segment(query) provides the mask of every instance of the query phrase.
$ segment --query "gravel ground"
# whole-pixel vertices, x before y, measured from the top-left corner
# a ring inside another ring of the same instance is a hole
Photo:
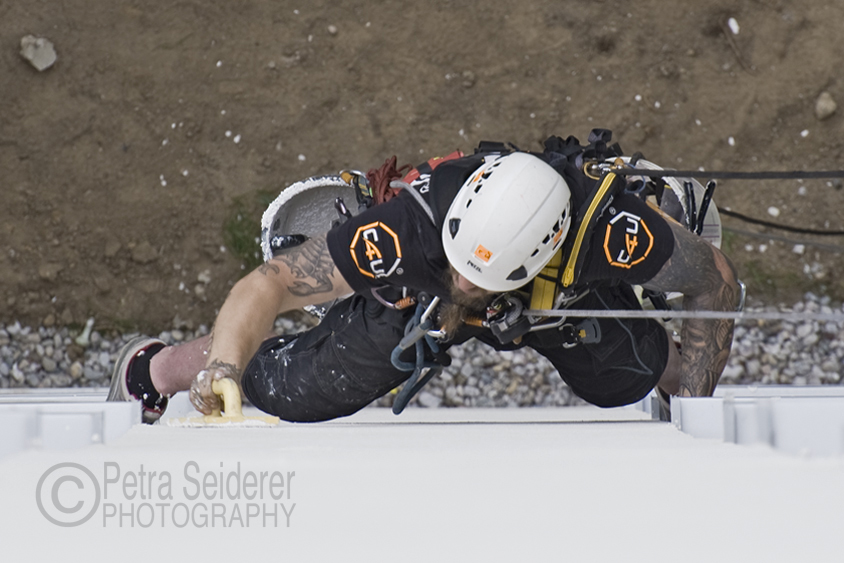
[[[582,403],[560,379],[549,362],[529,349],[512,352],[497,352],[482,344],[473,341],[450,350],[454,363],[429,384],[413,400],[411,404],[429,408],[446,407],[564,406]],[[844,349],[844,322],[815,322],[795,323],[780,321],[755,322],[745,321],[736,328],[732,354],[721,380],[721,384],[780,384],[803,385],[840,384]],[[126,334],[107,338],[96,331],[94,323],[88,330],[76,331],[51,326],[23,327],[15,323],[0,327],[0,388],[99,387],[108,385],[113,364],[123,344],[137,334]],[[802,312],[844,313],[842,305],[831,303],[829,298],[806,294],[803,300],[790,307],[757,306],[747,308],[751,311],[788,310]],[[174,344],[207,334],[209,328],[203,325],[194,330],[176,329],[156,335],[168,344]],[[293,333],[304,329],[306,325],[281,317],[276,323],[277,333]],[[391,406],[393,397],[389,395],[377,400],[376,405]]]

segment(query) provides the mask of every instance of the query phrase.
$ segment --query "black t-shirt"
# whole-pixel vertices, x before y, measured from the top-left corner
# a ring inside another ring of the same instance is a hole
[[[330,231],[327,237],[328,249],[340,272],[355,291],[360,292],[387,285],[419,290],[449,300],[445,279],[449,265],[442,245],[440,232],[412,196],[400,193],[398,197],[368,209]],[[589,240],[579,281],[583,283],[604,280],[616,280],[632,284],[641,284],[653,278],[672,254],[674,243],[673,233],[663,217],[634,194],[622,194],[615,199],[598,221]],[[574,226],[568,236],[575,236]]]
[[[445,277],[448,270],[448,264],[438,230],[419,204],[410,196],[400,192],[398,197],[368,209],[333,229],[327,235],[328,249],[340,272],[355,291],[359,293],[387,285],[408,288],[444,297],[448,295]]]

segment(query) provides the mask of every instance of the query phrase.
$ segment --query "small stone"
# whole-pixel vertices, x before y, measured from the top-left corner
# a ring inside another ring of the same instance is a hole
[[[821,364],[821,369],[826,372],[835,372],[841,368],[841,367],[837,361],[833,359],[828,359]]]
[[[802,339],[814,332],[814,328],[812,323],[808,322],[801,325],[797,327],[796,332],[797,337]]]
[[[121,248],[121,243],[118,241],[113,239],[106,242],[104,253],[107,258],[112,258],[117,255]]]
[[[84,373],[83,367],[81,363],[76,361],[71,364],[69,371],[71,378],[75,380],[79,379]]]
[[[193,330],[195,325],[191,319],[183,319],[177,314],[174,318],[172,324],[173,328],[180,329]]]
[[[71,343],[73,344],[68,345],[66,351],[69,359],[72,361],[80,360],[84,358],[84,348],[76,343]]]
[[[72,384],[72,380],[70,376],[66,374],[55,374],[50,376],[47,380],[52,387],[70,387]]]
[[[206,298],[206,291],[205,286],[201,284],[197,284],[194,288],[194,292],[199,299],[205,300]]]
[[[481,395],[480,390],[474,386],[468,385],[463,388],[463,395],[466,397],[477,397]]]
[[[337,26],[333,25],[329,25],[327,28],[328,33],[333,36],[337,35],[339,31]]]
[[[20,43],[21,47],[20,55],[29,62],[35,68],[40,72],[49,68],[57,61],[57,56],[53,44],[45,38],[36,37],[31,35],[27,35],[22,38]]]
[[[97,360],[100,365],[105,368],[108,368],[110,363],[110,355],[107,351],[102,351],[98,356]]]
[[[49,314],[43,319],[42,324],[46,327],[53,327],[55,324],[56,319],[54,314],[50,313],[52,314]]]
[[[39,264],[38,272],[41,279],[48,281],[55,281],[58,275],[64,267],[59,264],[51,263],[45,263],[40,265]]]
[[[46,357],[42,359],[41,365],[46,372],[54,372],[57,368],[57,364],[52,358]]]
[[[111,291],[112,287],[111,277],[107,274],[103,274],[99,275],[95,275],[93,278],[94,285],[103,293],[107,293]]]
[[[812,333],[802,339],[802,344],[807,347],[811,347],[815,345],[819,341],[819,337],[817,333]]]
[[[100,380],[104,377],[104,373],[86,365],[83,369],[83,373],[85,378],[91,381],[96,381]]]
[[[8,377],[11,371],[11,369],[9,365],[4,362],[0,362],[0,376],[7,377]]]
[[[181,342],[184,340],[185,336],[183,331],[176,329],[175,329],[171,331],[171,335],[174,341],[177,342]]]
[[[724,370],[722,374],[722,378],[729,380],[736,380],[740,378],[744,373],[744,368],[740,365],[727,365]]]
[[[212,279],[210,270],[204,270],[203,272],[199,273],[197,277],[197,281],[206,285],[210,283]]]
[[[727,24],[729,28],[734,35],[738,35],[740,31],[740,27],[739,24],[735,18],[731,17],[727,20]]]
[[[144,241],[137,245],[132,251],[131,259],[134,261],[141,264],[147,264],[156,260],[158,256],[156,251],[148,241]]]
[[[60,316],[63,325],[67,326],[73,323],[74,319],[73,315],[69,308],[66,307],[62,312]]]
[[[819,121],[823,121],[833,115],[837,109],[837,104],[829,92],[822,92],[816,100],[815,109],[815,113],[816,117]]]
[[[442,400],[438,397],[428,391],[424,391],[419,394],[418,401],[420,405],[426,408],[438,408],[442,404]]]

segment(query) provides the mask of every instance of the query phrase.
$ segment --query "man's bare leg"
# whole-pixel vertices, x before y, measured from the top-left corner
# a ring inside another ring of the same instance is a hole
[[[160,394],[169,396],[181,391],[189,390],[193,380],[199,372],[207,367],[209,353],[211,345],[211,335],[207,335],[195,340],[176,346],[167,346],[154,355],[150,362],[150,377],[153,385]],[[269,339],[276,335],[270,333],[265,337]]]
[[[150,360],[150,376],[154,387],[161,395],[172,395],[179,391],[185,391],[190,389],[191,383],[199,371],[206,367],[211,341],[211,335],[207,335],[192,341],[176,346],[167,346],[160,351]]]

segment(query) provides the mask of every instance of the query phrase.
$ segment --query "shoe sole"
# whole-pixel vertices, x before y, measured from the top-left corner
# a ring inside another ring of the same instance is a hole
[[[152,345],[158,343],[164,344],[161,340],[148,337],[140,336],[130,340],[121,350],[115,364],[111,377],[110,387],[107,401],[129,401],[138,400],[129,392],[126,380],[129,364],[135,355]]]

